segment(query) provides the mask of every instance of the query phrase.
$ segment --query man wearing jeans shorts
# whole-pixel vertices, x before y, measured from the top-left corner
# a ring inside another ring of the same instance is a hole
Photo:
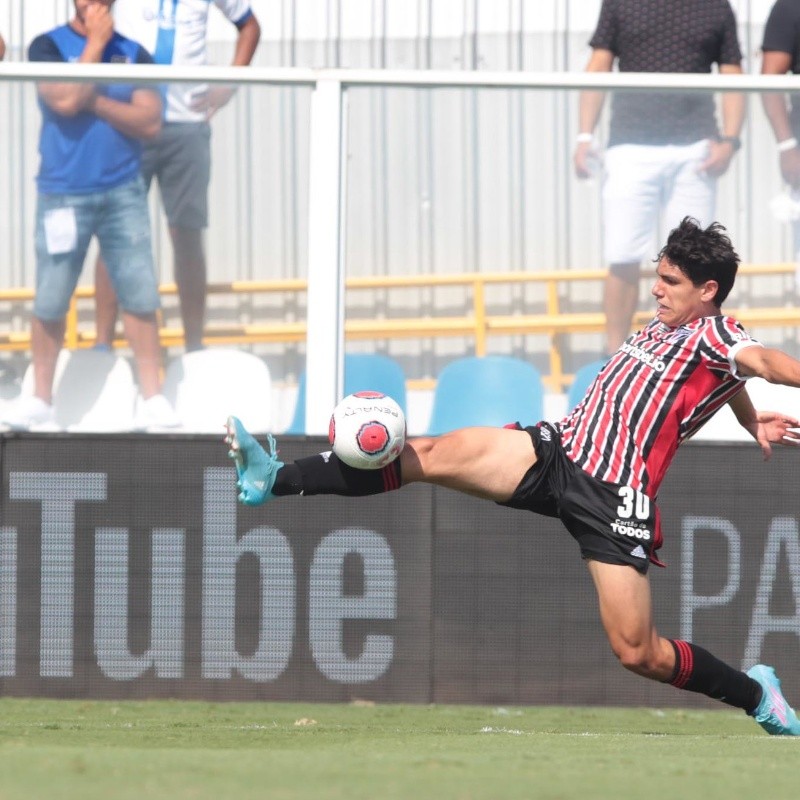
[[[232,97],[233,88],[225,86],[201,86],[182,83],[169,85],[166,92],[165,123],[157,136],[145,145],[141,172],[148,188],[153,177],[157,178],[173,246],[175,273],[187,352],[201,348],[205,316],[207,273],[202,234],[208,224],[208,189],[210,178],[210,118]],[[118,29],[145,46],[156,63],[191,66],[207,64],[207,27],[211,0],[118,0],[114,11]],[[223,14],[238,30],[232,66],[250,65],[260,38],[260,27],[248,0],[212,0]],[[112,345],[117,311],[114,293],[101,260],[96,271],[98,346],[106,348]]]
[[[621,91],[613,97],[608,143],[603,163],[602,203],[605,260],[610,266],[604,290],[607,353],[613,353],[628,336],[639,299],[639,268],[661,226],[668,230],[687,214],[706,223],[715,217],[716,181],[727,169],[740,144],[739,135],[745,111],[742,96],[725,93],[722,98],[722,131],[717,130],[713,96],[701,94]],[[674,3],[661,0],[603,0],[597,27],[590,42],[592,49],[587,72],[611,71],[616,60],[620,72],[709,73],[716,62],[721,73],[741,74],[742,68],[734,14],[728,0],[683,0]],[[578,178],[591,177],[597,156],[593,133],[605,99],[602,92],[581,92],[579,112],[579,131],[573,160]]]
[[[16,430],[52,424],[55,418],[52,403],[56,360],[63,343],[66,313],[81,272],[91,238],[96,235],[108,258],[110,276],[121,299],[126,334],[135,355],[142,398],[139,425],[146,428],[178,426],[177,416],[160,391],[160,354],[156,316],[160,300],[153,266],[149,217],[140,171],[141,140],[158,132],[161,122],[161,102],[158,92],[125,84],[47,83],[37,85],[43,120],[39,146],[41,161],[37,182],[36,243],[37,271],[31,337],[35,395],[21,397],[3,413],[2,422]],[[29,47],[31,61],[97,63],[151,63],[151,59],[140,45],[115,33],[110,8],[114,0],[74,0],[75,14],[70,22],[36,38]]]
[[[278,460],[273,437],[264,450],[235,417],[229,418],[227,442],[237,470],[239,500],[251,506],[293,495],[333,494],[347,496],[378,494],[415,482],[431,483],[516,508],[559,518],[580,549],[596,588],[601,620],[612,649],[624,667],[637,675],[710,697],[746,711],[770,734],[800,736],[800,721],[784,697],[773,668],[757,664],[746,673],[728,665],[695,643],[660,636],[654,625],[648,569],[663,539],[656,504],[659,488],[677,448],[727,403],[769,457],[772,443],[800,445],[800,422],[791,416],[755,410],[744,388],[746,378],[758,376],[775,383],[800,387],[800,362],[776,349],[763,347],[720,308],[734,284],[739,259],[722,227],[717,222],[704,229],[687,217],[672,231],[659,255],[656,281],[651,291],[657,303],[656,316],[648,326],[625,342],[602,369],[582,401],[558,424],[543,423],[523,430],[519,426],[463,428],[440,436],[408,439],[399,457],[382,469],[360,470],[347,466],[333,453],[324,453],[285,464]]]

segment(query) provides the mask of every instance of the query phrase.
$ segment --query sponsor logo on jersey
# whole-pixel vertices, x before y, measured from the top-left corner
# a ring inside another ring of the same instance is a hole
[[[647,365],[658,372],[663,372],[666,368],[666,364],[660,357],[637,346],[624,342],[620,349],[627,354]]]
[[[651,539],[651,534],[646,525],[633,522],[629,520],[624,520],[616,519],[611,525],[612,531],[617,534],[639,540],[648,541]]]
[[[672,333],[666,340],[667,341],[672,344],[678,344],[686,339],[692,333],[687,327],[683,326]]]

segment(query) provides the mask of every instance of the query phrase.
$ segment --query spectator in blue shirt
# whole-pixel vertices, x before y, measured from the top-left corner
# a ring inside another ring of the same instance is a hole
[[[179,423],[173,409],[160,392],[160,353],[156,315],[159,298],[153,263],[150,228],[146,197],[140,174],[141,140],[155,135],[160,130],[162,105],[158,90],[117,83],[102,87],[92,83],[46,82],[37,86],[43,120],[39,146],[41,161],[37,178],[36,245],[36,289],[31,330],[34,396],[22,396],[8,407],[0,421],[17,430],[50,425],[54,422],[53,387],[57,356],[63,344],[66,313],[81,272],[91,238],[96,235],[108,261],[110,276],[121,302],[126,333],[136,360],[142,400],[138,426],[144,428],[175,427]],[[110,10],[114,0],[75,0],[73,20],[34,39],[28,52],[31,61],[78,63],[151,63],[150,57],[140,45],[116,33]]]

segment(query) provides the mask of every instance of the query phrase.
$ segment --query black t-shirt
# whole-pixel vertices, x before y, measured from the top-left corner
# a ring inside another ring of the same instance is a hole
[[[800,0],[777,0],[771,10],[765,29],[762,48],[763,51],[776,51],[790,54],[792,61],[792,72],[800,75]],[[795,93],[790,96],[791,109],[790,114],[791,125],[795,136],[800,136],[800,95]]]
[[[620,72],[643,72],[710,73],[713,64],[739,65],[742,58],[737,36],[735,16],[728,0],[603,0],[598,24],[590,43],[591,48],[609,50],[616,56]],[[620,91],[613,95],[609,144],[633,143],[648,144],[687,144],[717,134],[712,94]]]

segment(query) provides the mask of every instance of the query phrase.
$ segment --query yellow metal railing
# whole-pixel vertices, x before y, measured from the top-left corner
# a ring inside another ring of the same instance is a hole
[[[380,318],[348,318],[345,323],[345,335],[348,340],[381,340],[403,338],[465,337],[473,340],[476,355],[486,355],[491,335],[536,334],[550,336],[549,356],[550,368],[545,380],[551,390],[561,391],[573,376],[564,374],[558,337],[563,334],[604,331],[605,320],[603,312],[566,312],[562,310],[559,291],[566,284],[589,281],[598,283],[597,304],[599,308],[605,270],[561,270],[530,273],[512,272],[463,273],[443,275],[417,275],[351,278],[346,281],[347,291],[464,287],[471,291],[471,312],[456,316],[427,316]],[[305,320],[231,324],[209,324],[205,332],[206,344],[296,343],[306,340]],[[489,314],[486,307],[486,291],[491,285],[543,284],[544,311],[535,313]],[[299,279],[211,283],[208,288],[211,295],[299,294],[307,291],[307,281]],[[800,324],[800,308],[788,304],[781,307],[739,308],[728,311],[747,326],[794,326]],[[95,333],[93,328],[80,329],[77,303],[94,296],[93,287],[80,287],[73,297],[67,317],[65,346],[74,349],[94,345]],[[743,277],[793,275],[796,269],[794,262],[742,266],[738,274]],[[0,350],[26,350],[31,346],[28,330],[0,332]],[[0,289],[0,303],[30,303],[33,299],[33,289]],[[184,342],[181,328],[160,327],[160,337],[163,347],[178,346]],[[176,284],[164,284],[159,289],[163,296],[176,295]],[[652,311],[637,313],[635,321],[637,325],[651,319]],[[411,385],[428,385],[427,381],[410,381]]]

